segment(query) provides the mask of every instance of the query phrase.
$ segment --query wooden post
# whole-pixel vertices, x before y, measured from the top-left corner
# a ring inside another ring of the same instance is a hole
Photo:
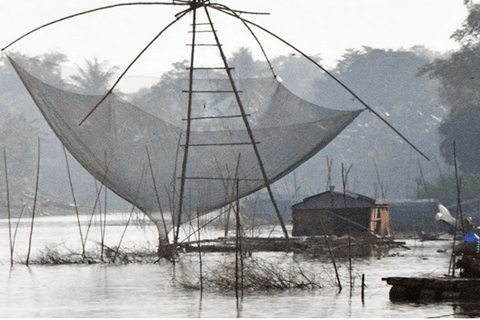
[[[365,279],[365,274],[362,274],[362,281],[361,294],[362,304],[364,301],[364,295]]]
[[[4,146],[4,164],[5,168],[6,186],[7,205],[8,223],[9,234],[10,250],[10,261],[12,267],[13,265],[13,258],[14,250],[12,237],[11,230],[11,216],[9,190],[7,164],[6,150]]]

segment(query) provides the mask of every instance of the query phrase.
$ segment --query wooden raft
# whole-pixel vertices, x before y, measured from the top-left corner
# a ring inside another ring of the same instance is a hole
[[[327,245],[323,237],[293,237],[288,239],[282,238],[270,238],[254,237],[252,238],[242,238],[242,246],[245,251],[254,252],[284,252],[307,253],[318,253],[327,251]],[[185,242],[179,244],[179,248],[185,252],[198,252],[200,244],[202,252],[235,252],[236,248],[236,242],[233,236],[228,238],[221,238],[208,240]],[[405,242],[394,241],[393,239],[368,237],[364,239],[358,238],[350,243],[352,249],[358,254],[362,254],[377,248],[383,249],[405,247]],[[347,252],[349,244],[346,239],[338,239],[329,243],[332,251],[339,253],[343,251]]]
[[[411,277],[389,277],[381,279],[393,287],[390,290],[389,296],[392,301],[403,301],[432,300],[436,301],[457,299],[464,300],[476,300],[480,298],[480,279],[474,278],[455,278],[451,277],[433,278]]]

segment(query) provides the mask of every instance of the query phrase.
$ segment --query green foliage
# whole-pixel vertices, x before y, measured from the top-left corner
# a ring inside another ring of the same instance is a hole
[[[480,174],[480,167],[479,163],[480,155],[480,89],[480,41],[480,5],[471,5],[469,9],[469,14],[462,27],[451,36],[462,45],[460,49],[446,58],[436,60],[422,69],[419,74],[429,74],[431,78],[439,80],[440,84],[439,90],[442,103],[448,108],[449,113],[442,123],[439,130],[442,140],[440,148],[442,155],[449,164],[453,164],[453,142],[456,142],[456,151],[460,169],[468,173]]]
[[[434,198],[438,199],[440,203],[451,204],[456,203],[457,199],[457,185],[455,176],[453,173],[449,175],[441,175],[435,180],[423,183],[419,183],[419,199],[429,199]],[[461,200],[464,201],[476,197],[480,194],[480,174],[459,173],[460,195]]]

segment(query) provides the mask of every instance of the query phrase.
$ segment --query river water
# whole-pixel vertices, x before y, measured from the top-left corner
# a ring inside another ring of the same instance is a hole
[[[0,317],[105,317],[112,318],[135,317],[178,317],[182,318],[199,317],[215,318],[220,317],[303,317],[350,318],[393,317],[410,318],[480,316],[480,305],[454,302],[430,303],[392,303],[388,297],[390,287],[380,278],[391,276],[440,276],[447,273],[451,241],[433,241],[421,242],[414,239],[405,239],[406,244],[410,249],[397,248],[353,261],[354,287],[350,289],[347,261],[336,261],[343,288],[339,293],[330,259],[326,257],[315,257],[282,253],[256,253],[253,257],[281,265],[299,265],[320,276],[323,288],[258,291],[247,291],[237,300],[235,292],[207,288],[202,292],[184,287],[178,280],[198,277],[197,254],[186,254],[174,265],[163,260],[158,263],[50,265],[32,264],[28,267],[21,263],[27,256],[30,228],[29,220],[20,223],[16,236],[13,267],[10,266],[10,255],[7,220],[0,220]],[[80,251],[79,229],[75,217],[45,217],[35,219],[30,258],[32,262],[48,248]],[[154,250],[158,237],[153,226],[133,224],[125,229],[125,214],[108,215],[105,243],[110,246],[117,246],[123,233],[122,248],[145,248]],[[216,254],[208,253],[203,255],[206,269],[216,264],[234,259],[232,254]],[[99,224],[95,223],[89,231],[89,246],[95,246],[100,239]],[[361,295],[361,277],[364,273],[366,286],[363,301]],[[221,235],[220,231],[210,230],[201,237]],[[88,217],[83,217],[83,226]],[[263,230],[268,234],[272,230]]]

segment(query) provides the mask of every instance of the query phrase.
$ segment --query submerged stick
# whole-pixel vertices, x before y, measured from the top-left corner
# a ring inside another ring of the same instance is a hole
[[[26,266],[30,265],[29,264],[29,258],[31,250],[31,245],[33,233],[36,208],[37,199],[38,193],[39,178],[40,162],[40,139],[38,136],[38,155],[37,164],[36,185],[35,190],[34,203],[32,213],[31,227],[30,232],[28,249],[26,262]]]
[[[11,217],[10,202],[9,189],[8,178],[7,163],[6,150],[4,146],[4,164],[5,168],[6,188],[7,204],[8,224],[9,233],[10,253],[10,261],[12,267],[13,265],[13,258],[14,250],[11,231]]]

